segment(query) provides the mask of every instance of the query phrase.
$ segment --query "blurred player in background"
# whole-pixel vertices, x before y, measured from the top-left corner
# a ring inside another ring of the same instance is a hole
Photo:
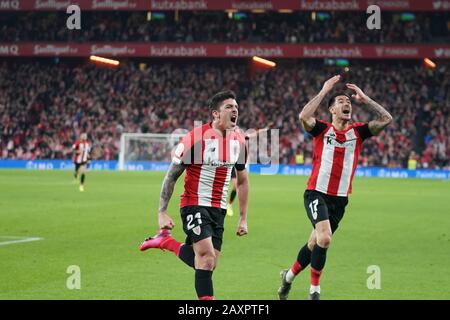
[[[300,250],[292,268],[281,272],[281,286],[278,291],[280,300],[287,300],[293,279],[311,263],[310,278],[311,283],[309,300],[320,300],[320,278],[325,265],[327,251],[331,243],[332,235],[336,230],[340,221],[343,217],[348,201],[348,196],[351,192],[352,179],[356,169],[363,142],[369,137],[377,135],[392,122],[392,116],[380,105],[368,97],[360,88],[353,84],[346,84],[346,87],[355,92],[352,96],[356,101],[367,105],[377,114],[377,118],[367,123],[351,123],[352,117],[352,106],[350,96],[343,92],[334,94],[329,101],[328,105],[332,118],[332,123],[314,119],[313,115],[326,95],[330,92],[339,81],[342,76],[335,76],[324,83],[321,92],[305,106],[299,115],[300,120],[305,130],[314,137],[313,167],[304,196],[304,205],[308,216],[314,228],[307,243]]]
[[[73,159],[75,167],[74,176],[76,182],[78,179],[78,173],[80,173],[80,184],[79,189],[82,193],[84,190],[85,177],[86,171],[86,167],[90,158],[91,146],[87,139],[87,134],[85,133],[80,134],[80,139],[75,142],[72,147],[74,153],[74,157]]]
[[[160,198],[160,202],[158,218],[160,230],[156,236],[146,239],[140,246],[141,252],[150,248],[157,248],[174,252],[176,256],[189,266],[195,269],[195,287],[197,295],[200,300],[210,300],[214,299],[212,276],[220,254],[227,206],[227,197],[232,171],[235,167],[237,178],[236,184],[240,210],[240,218],[237,230],[237,236],[247,235],[247,212],[249,187],[248,176],[245,165],[247,152],[244,137],[236,127],[238,116],[238,106],[235,95],[231,90],[215,94],[209,101],[209,106],[213,121],[193,130],[186,135],[176,149],[174,157],[163,182]],[[187,236],[185,243],[180,243],[173,238],[169,230],[173,229],[175,225],[172,219],[166,212],[177,180],[186,169],[184,192],[181,196],[180,210],[184,231]]]

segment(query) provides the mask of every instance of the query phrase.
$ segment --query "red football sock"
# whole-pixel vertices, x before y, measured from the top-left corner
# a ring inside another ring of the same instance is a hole
[[[315,286],[319,286],[320,284],[320,279],[322,272],[322,270],[319,271],[312,268],[311,269],[311,275],[310,279],[311,281],[311,285]]]
[[[292,267],[291,270],[294,275],[298,275],[304,268],[300,265],[298,261],[295,261],[295,262]]]
[[[162,241],[160,246],[162,250],[163,249],[168,250],[175,253],[175,255],[177,255],[178,257],[180,249],[183,244],[177,241],[173,238],[172,237],[168,237]]]

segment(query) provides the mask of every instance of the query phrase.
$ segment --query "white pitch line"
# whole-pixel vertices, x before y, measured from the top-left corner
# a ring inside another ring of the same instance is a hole
[[[17,243],[23,243],[36,241],[43,240],[43,238],[35,237],[12,237],[0,236],[0,238],[19,238],[16,240],[6,241],[4,242],[0,242],[0,246],[4,246]]]

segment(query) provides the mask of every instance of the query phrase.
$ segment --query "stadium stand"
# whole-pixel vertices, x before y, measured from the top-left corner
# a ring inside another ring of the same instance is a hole
[[[0,63],[0,157],[12,159],[70,159],[72,142],[81,131],[87,131],[94,142],[94,159],[117,159],[120,134],[124,132],[154,132],[169,133],[178,128],[192,129],[194,120],[206,121],[208,114],[205,102],[210,95],[224,88],[235,90],[239,97],[241,116],[239,123],[242,128],[261,128],[270,123],[280,130],[280,163],[295,163],[296,155],[303,154],[306,164],[311,162],[312,143],[307,143],[309,135],[301,131],[297,118],[299,107],[307,102],[319,90],[326,76],[342,72],[341,68],[326,66],[319,60],[300,61],[286,60],[273,70],[250,73],[248,62],[238,60],[225,63],[219,60],[189,62],[183,61],[149,61],[145,70],[141,70],[136,60],[128,60],[119,69],[100,68],[84,61],[43,59],[33,62],[10,59]],[[399,63],[398,61],[386,62],[361,61],[354,64],[345,79],[358,84],[367,94],[388,107],[395,119],[395,124],[365,145],[360,162],[364,166],[406,167],[409,158],[417,154],[418,166],[422,168],[450,168],[450,118],[449,114],[450,96],[449,64],[441,63],[438,69],[428,70],[416,61]],[[371,118],[364,108],[354,105],[354,121],[366,121]],[[322,107],[320,118],[328,119],[327,109]]]
[[[64,12],[45,13],[29,12],[12,13],[0,16],[0,41],[8,42],[25,41],[62,41],[83,42],[87,41],[192,42],[205,42],[212,43],[223,42],[236,43],[240,42],[259,43],[319,43],[323,42],[342,43],[411,43],[448,42],[450,36],[447,24],[450,16],[449,12],[429,13],[412,13],[382,12],[383,29],[367,33],[366,21],[368,15],[364,12],[295,12],[287,14],[279,13],[260,13],[240,12],[229,15],[224,12],[181,12],[177,14],[173,12],[156,12],[149,21],[146,12],[87,12],[83,13],[82,30],[70,30],[65,27],[67,16]]]

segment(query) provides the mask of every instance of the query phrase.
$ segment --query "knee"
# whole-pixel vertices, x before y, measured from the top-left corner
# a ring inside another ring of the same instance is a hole
[[[317,243],[320,247],[324,248],[328,248],[330,246],[332,238],[332,235],[329,233],[325,233],[323,234],[319,234],[317,237]]]
[[[198,254],[198,263],[200,268],[205,270],[209,270],[213,271],[215,269],[216,265],[216,257],[215,252],[211,251],[205,251],[207,252],[202,252]]]
[[[316,239],[309,239],[307,245],[309,250],[312,251],[316,243]]]

